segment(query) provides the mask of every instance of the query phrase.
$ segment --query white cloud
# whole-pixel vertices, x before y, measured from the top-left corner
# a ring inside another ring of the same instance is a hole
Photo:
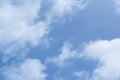
[[[43,65],[42,65],[40,61],[36,59],[26,59],[24,62],[19,64],[20,65],[12,66],[14,65],[6,67],[3,72],[3,73],[5,76],[6,80],[45,80],[47,76],[48,75],[44,73],[44,70],[47,68]]]
[[[26,0],[28,1],[23,0],[18,3],[20,4],[17,4],[17,2],[13,4],[12,0],[2,0],[0,6],[0,45],[1,43],[0,48],[5,55],[6,56],[11,56],[14,54],[10,54],[14,52],[14,53],[18,50],[22,48],[24,48],[28,45],[27,44],[34,46],[41,42],[42,38],[47,32],[48,34],[48,27],[47,23],[41,21],[37,22],[34,22],[34,21],[39,14],[38,14],[40,10],[41,6],[41,0]]]
[[[29,42],[33,44],[35,44],[37,42],[38,38],[43,36],[46,32],[46,23],[40,22],[39,22],[35,24],[34,25],[34,20],[38,15],[39,9],[40,11],[40,6],[41,0],[33,0],[35,1],[31,0],[25,1],[24,0],[19,3],[20,4],[19,6],[11,4],[11,2],[9,1],[2,3],[4,4],[0,6],[0,12],[1,10],[0,15],[0,41],[1,45],[4,44],[2,45],[8,44],[14,42],[18,42],[20,41],[24,43],[25,42]]]
[[[69,60],[73,59],[78,56],[75,55],[77,55],[77,51],[76,50],[72,50],[72,47],[73,45],[67,42],[66,41],[61,49],[61,53],[57,56],[55,58],[55,56],[51,58],[49,58],[47,59],[47,63],[55,63],[55,64],[59,66],[57,67],[64,67],[67,63],[68,65]]]
[[[33,21],[35,17],[37,17],[39,11],[41,6],[40,7],[41,3],[41,0],[33,0],[35,1],[31,0],[26,1],[24,0],[20,0],[22,1],[18,3],[20,4],[14,5],[13,3],[12,5],[12,0],[5,0],[7,1],[1,0],[1,2],[3,2],[0,6],[0,12],[1,10],[0,17],[0,24],[2,27],[6,25],[8,26],[12,24],[15,25],[13,24],[18,24],[22,22],[25,23],[29,22],[27,23],[29,23]],[[14,0],[13,1],[16,2]],[[2,24],[4,25],[1,25]]]
[[[84,59],[85,58],[89,60],[92,60],[90,59],[97,61],[98,61],[98,65],[97,66],[94,70],[94,71],[90,80],[119,80],[120,78],[120,62],[119,64],[120,58],[120,39],[114,39],[109,41],[107,40],[101,40],[94,42],[89,43],[91,44],[87,44],[83,52]]]

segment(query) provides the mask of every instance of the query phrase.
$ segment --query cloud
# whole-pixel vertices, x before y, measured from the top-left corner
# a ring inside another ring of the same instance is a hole
[[[3,70],[3,75],[5,75],[5,79],[8,80],[46,80],[47,74],[45,73],[44,72],[46,68],[38,59],[27,59],[21,63],[17,65],[15,63],[14,67],[12,64],[12,66],[8,66],[4,69]]]
[[[28,45],[35,46],[39,44],[44,36],[48,33],[48,30],[47,23],[40,21],[36,22],[34,21],[39,15],[38,13],[40,12],[41,4],[41,0],[29,0],[27,1],[23,0],[18,3],[14,1],[12,3],[12,0],[2,0],[0,6],[0,37],[0,48],[1,50],[4,54],[4,56],[13,56],[13,52],[14,53],[21,50],[21,48],[26,48],[27,46]],[[7,60],[6,58],[5,60]]]
[[[98,65],[97,66],[94,70],[92,76],[90,80],[119,80],[120,78],[120,62],[119,64],[120,58],[120,39],[118,38],[119,39],[114,39],[109,41],[107,40],[101,40],[93,42],[91,42],[88,44],[86,46],[83,52],[84,58],[88,60],[93,60],[98,61]]]
[[[59,17],[57,18],[61,17],[64,17],[66,15],[70,15],[70,16],[84,9],[85,9],[86,5],[87,4],[83,1],[85,0],[50,0],[53,2],[53,6],[49,12],[47,16],[48,20],[52,18],[54,18]]]
[[[77,57],[77,51],[76,50],[72,50],[73,46],[73,45],[68,42],[65,42],[62,48],[61,47],[61,52],[58,56],[50,57],[52,58],[47,58],[47,63],[52,63],[58,65],[58,67],[64,67],[68,64],[70,60],[75,59],[73,58]]]
[[[19,4],[14,0],[8,0],[4,1],[6,0],[1,0],[0,11],[1,11],[0,16],[1,24],[0,24],[2,27],[6,25],[7,26],[11,24],[18,24],[19,22],[22,23],[20,22],[26,23],[26,22],[30,23],[36,18],[41,7],[41,0],[33,0],[35,1],[31,0],[25,1],[26,0],[21,0],[21,3],[19,0]]]

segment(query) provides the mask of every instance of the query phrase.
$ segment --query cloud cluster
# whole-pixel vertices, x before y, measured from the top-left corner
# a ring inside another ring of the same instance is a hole
[[[0,39],[0,47],[1,51],[6,55],[4,56],[13,56],[12,54],[17,51],[21,51],[21,49],[23,49],[27,48],[28,45],[33,46],[35,46],[41,43],[43,38],[49,32],[50,26],[54,20],[55,19],[58,17],[62,17],[66,15],[64,14],[68,14],[72,12],[73,13],[77,13],[73,10],[79,11],[85,7],[85,5],[81,3],[84,1],[80,0],[50,0],[52,5],[50,6],[51,8],[47,11],[46,12],[46,19],[42,21],[42,20],[39,19],[36,21],[37,18],[41,16],[42,12],[41,11],[42,5],[44,1],[42,0],[30,0],[26,1],[24,0],[20,1],[10,0],[2,0],[0,4]],[[46,0],[45,2],[47,2]]]
[[[73,74],[76,76],[81,79],[88,80],[119,80],[120,78],[120,62],[119,64],[120,58],[120,40],[118,37],[117,39],[113,39],[109,41],[110,40],[104,40],[92,41],[86,44],[85,45],[83,50],[81,51],[83,52],[78,52],[78,50],[73,50],[71,47],[71,43],[67,43],[66,45],[66,42],[62,48],[62,52],[63,53],[59,54],[59,56],[52,58],[51,58],[53,62],[54,63],[58,65],[60,67],[66,65],[67,65],[68,62],[74,59],[76,59],[78,61],[82,59],[84,62],[84,60],[89,61],[93,61],[97,62],[97,64],[95,68],[93,69],[92,74],[88,72],[84,71],[77,71]],[[92,62],[91,65],[93,65]]]
[[[84,0],[50,0],[47,2],[51,2],[50,9],[46,12],[45,16],[45,20],[37,19],[41,17],[42,12],[41,11],[42,5],[44,1],[42,0],[23,0],[19,1],[13,0],[1,0],[0,5],[0,51],[4,54],[3,61],[7,61],[8,60],[12,57],[17,57],[21,55],[23,52],[23,54],[28,52],[26,51],[29,50],[29,46],[34,46],[38,45],[43,42],[43,38],[47,36],[44,36],[49,33],[50,27],[54,21],[54,19],[57,19],[62,18],[69,15],[71,16],[83,9],[85,8],[86,4],[84,4]],[[66,65],[72,60],[77,58],[82,59],[97,61],[98,62],[97,66],[93,71],[90,77],[89,73],[82,71],[84,72],[79,71],[74,73],[74,75],[81,79],[83,78],[86,80],[119,80],[120,78],[120,62],[119,64],[120,58],[120,39],[118,38],[119,39],[114,39],[109,41],[107,40],[102,40],[91,42],[86,44],[82,52],[78,52],[77,50],[73,50],[72,47],[73,45],[69,43],[64,43],[63,48],[62,46],[61,52],[58,56],[47,59],[47,63],[52,63],[57,65],[60,67],[62,67]],[[46,72],[45,74],[44,72],[46,68],[45,67],[40,61],[39,59],[26,59],[23,61],[21,61],[17,64],[11,64],[10,66],[4,67],[3,75],[6,77],[6,80],[45,80],[47,76]],[[120,0],[115,0],[116,12],[116,13],[120,14]],[[63,80],[63,78],[60,78],[60,80]]]
[[[6,80],[45,80],[45,79],[47,75],[44,73],[45,67],[40,61],[39,59],[26,59],[25,57],[23,62],[22,58],[23,59],[21,56],[23,56],[24,57],[29,49],[29,47],[33,47],[38,45],[43,42],[43,40],[49,32],[50,28],[50,27],[54,21],[54,19],[58,19],[63,17],[67,15],[67,14],[71,15],[81,10],[82,8],[83,10],[85,6],[82,0],[50,0],[50,1],[52,5],[46,5],[51,8],[49,10],[45,12],[45,20],[38,19],[43,15],[41,15],[42,13],[41,9],[43,5],[44,1],[42,0],[19,0],[21,1],[15,0],[1,0],[0,5],[0,50],[2,55],[2,59],[5,65],[4,67],[3,74],[6,78]],[[65,50],[64,50],[62,55],[59,57],[60,61],[63,61],[67,59],[67,54],[65,58],[63,54],[69,51]],[[21,58],[17,64],[14,59],[18,57]],[[11,60],[14,62],[10,62],[9,64],[9,60]],[[6,67],[5,68],[6,65],[11,65]],[[69,48],[69,46],[67,47],[66,45],[66,48]],[[73,54],[74,56],[74,51]]]

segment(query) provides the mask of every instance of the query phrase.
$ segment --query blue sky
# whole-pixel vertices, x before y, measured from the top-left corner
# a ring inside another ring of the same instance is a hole
[[[119,27],[120,25],[120,0],[19,0],[0,0],[0,80],[119,80],[120,78],[120,37]]]

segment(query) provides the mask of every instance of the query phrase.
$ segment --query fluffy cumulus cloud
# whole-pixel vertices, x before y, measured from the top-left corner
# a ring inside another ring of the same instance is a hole
[[[95,42],[91,42],[88,44],[86,46],[83,52],[84,58],[93,60],[98,61],[98,65],[97,66],[94,70],[94,71],[90,80],[119,80],[120,78],[120,62],[119,64],[120,58],[120,39],[114,39],[109,41],[107,40],[100,40]]]
[[[17,65],[12,66],[14,65],[10,66],[9,66],[2,70],[5,70],[3,71],[3,75],[7,76],[6,77],[6,80],[45,80],[47,76],[44,72],[44,70],[47,68],[43,65],[42,64],[39,60],[35,59],[27,59],[21,63]]]

